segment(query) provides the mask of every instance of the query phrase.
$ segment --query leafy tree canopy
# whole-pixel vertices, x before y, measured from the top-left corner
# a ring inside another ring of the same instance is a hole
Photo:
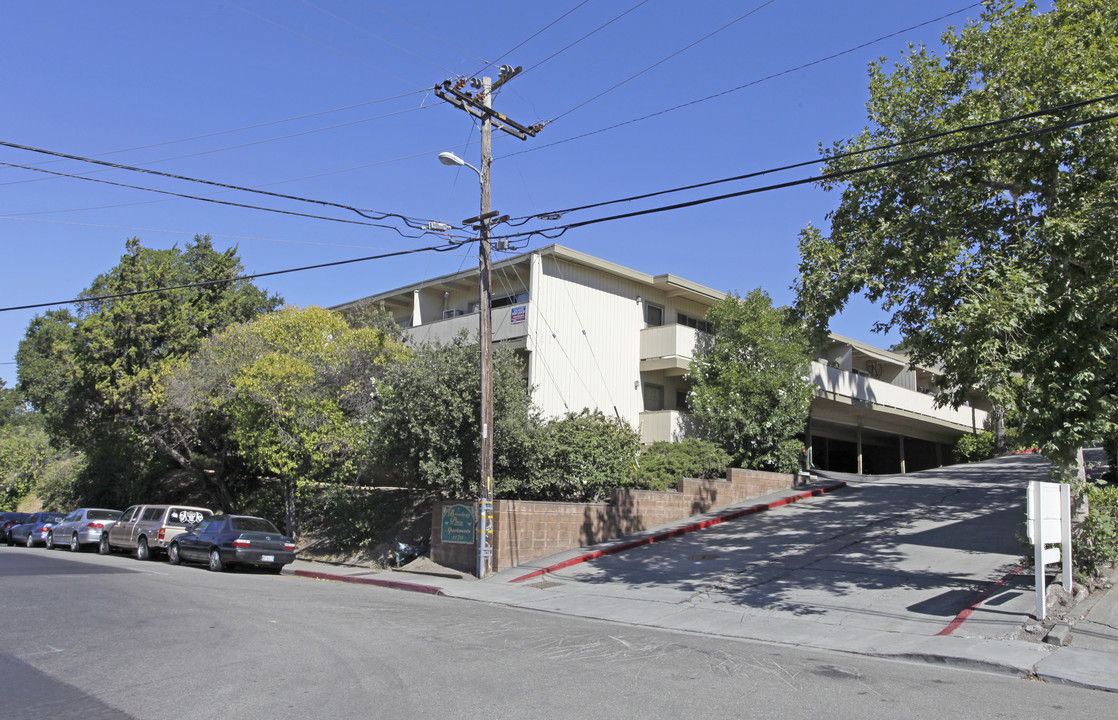
[[[196,353],[176,363],[161,381],[159,395],[167,418],[166,437],[178,439],[174,450],[199,467],[219,448],[244,460],[250,473],[281,478],[286,486],[288,532],[297,532],[296,490],[307,483],[351,478],[370,462],[373,424],[367,421],[377,381],[390,363],[400,360],[405,349],[375,329],[351,329],[339,314],[318,307],[300,308],[288,307],[250,322],[230,326],[204,341]],[[218,446],[215,436],[228,440],[228,445]]]
[[[378,425],[378,455],[389,473],[401,485],[426,487],[447,497],[476,497],[480,480],[480,378],[478,345],[465,332],[447,343],[433,342],[416,346],[407,360],[389,367],[379,387],[373,416]],[[531,402],[522,363],[511,349],[496,345],[493,354],[494,412],[494,493],[505,497],[526,474],[532,446],[532,433],[539,421],[538,411]]]
[[[712,307],[706,316],[714,336],[697,349],[691,368],[692,389],[690,399],[693,416],[703,437],[721,446],[737,466],[790,472],[796,470],[801,444],[794,438],[805,428],[814,387],[809,380],[810,348],[802,328],[785,310],[773,307],[769,296],[758,288],[742,298],[732,294]]]
[[[161,438],[151,430],[154,382],[164,364],[194,352],[207,336],[226,325],[247,320],[276,307],[280,301],[245,281],[227,281],[243,271],[235,249],[218,252],[206,236],[199,236],[182,248],[156,250],[143,247],[137,238],[129,239],[119,265],[94,279],[76,312],[55,309],[33,319],[17,354],[20,390],[42,415],[54,443],[78,448],[91,457],[117,457],[130,471],[148,464],[160,447]],[[193,286],[153,293],[131,294],[158,287]],[[125,448],[129,457],[118,457]]]
[[[853,294],[863,293],[892,315],[876,329],[899,328],[915,363],[942,368],[946,380],[940,401],[958,405],[973,388],[983,389],[999,407],[1020,410],[1022,441],[1041,446],[1058,465],[1069,463],[1078,447],[1114,431],[1118,390],[1118,121],[1089,119],[1118,110],[1118,102],[1111,100],[1078,108],[1048,112],[1027,119],[828,161],[828,171],[840,171],[1032,131],[1036,133],[858,174],[822,184],[828,189],[843,186],[840,205],[831,215],[830,237],[811,227],[801,232],[797,309],[820,332]],[[1034,2],[989,1],[980,20],[944,34],[944,55],[914,46],[889,70],[883,60],[870,66],[869,128],[834,147],[835,153],[859,151],[1113,94],[1118,67],[1118,4],[1093,0],[1060,0],[1050,12],[1038,12]],[[1087,118],[1087,123],[1050,132],[1044,129]]]

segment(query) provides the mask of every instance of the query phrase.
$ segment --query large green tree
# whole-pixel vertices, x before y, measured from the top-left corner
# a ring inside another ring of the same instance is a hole
[[[862,293],[890,314],[877,328],[897,328],[904,336],[914,362],[944,370],[941,402],[959,405],[973,388],[985,391],[997,406],[1020,413],[1022,440],[1041,446],[1058,467],[1067,469],[1081,445],[1115,432],[1118,387],[1118,121],[1092,119],[1118,110],[1115,100],[1043,113],[1005,125],[994,125],[906,145],[895,145],[946,131],[1059,107],[1112,94],[1118,87],[1118,4],[1107,0],[1059,0],[1051,11],[1039,12],[1033,2],[989,1],[980,19],[943,35],[944,52],[913,46],[889,69],[883,60],[870,66],[869,126],[857,136],[835,145],[832,154],[869,151],[828,161],[827,171],[844,172],[874,163],[903,160],[895,165],[823,182],[825,189],[843,188],[840,205],[832,214],[829,237],[809,226],[801,235],[801,276],[797,283],[798,310],[821,332],[852,295]],[[904,163],[906,157],[977,145]],[[1086,123],[1053,131],[1045,129],[1083,119]],[[1038,131],[1006,142],[999,138]]]
[[[159,394],[166,419],[167,445],[187,463],[213,471],[213,456],[218,451],[241,458],[241,472],[280,478],[284,487],[285,511],[288,533],[299,534],[298,490],[312,483],[351,479],[372,462],[372,440],[375,427],[369,417],[377,382],[390,364],[400,360],[405,348],[376,329],[351,329],[340,315],[318,307],[300,308],[288,307],[249,322],[231,326],[204,341],[197,352],[175,364],[161,380]],[[220,447],[213,443],[218,436],[226,442]]]
[[[129,239],[119,264],[93,281],[74,312],[55,309],[33,319],[18,351],[19,389],[42,416],[55,445],[69,445],[84,452],[95,470],[109,477],[156,471],[162,461],[177,460],[167,447],[165,438],[153,427],[153,384],[165,363],[194,352],[206,337],[228,324],[248,320],[276,307],[280,301],[244,280],[228,281],[243,272],[236,250],[216,251],[208,237],[199,236],[181,248],[158,250],[143,247],[137,238]],[[143,292],[172,286],[189,286],[160,292]],[[197,478],[205,484],[210,476],[199,471]]]
[[[387,472],[401,485],[427,488],[448,497],[476,497],[480,480],[480,392],[478,344],[463,333],[450,341],[425,343],[414,348],[408,360],[391,366],[378,388],[373,420],[378,424],[378,454]],[[538,411],[532,403],[522,364],[513,351],[501,345],[494,347],[494,492],[506,497],[527,477],[533,444],[533,433],[539,422]]]
[[[805,429],[814,388],[809,378],[811,354],[805,333],[786,309],[773,307],[771,298],[759,288],[742,298],[732,294],[714,305],[706,314],[713,336],[697,349],[691,368],[692,389],[690,396],[691,411],[702,436],[722,447],[736,466],[790,472],[796,470],[801,444],[795,437]]]

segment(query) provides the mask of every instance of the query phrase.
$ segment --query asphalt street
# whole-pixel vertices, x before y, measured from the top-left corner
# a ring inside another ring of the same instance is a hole
[[[1116,709],[1112,694],[1024,681],[999,675],[627,625],[366,586],[246,572],[222,573],[125,558],[0,547],[0,595],[5,619],[0,633],[0,717],[16,720],[49,717],[135,718],[484,717],[504,718],[675,717],[702,714],[766,718],[864,718],[870,713],[903,714],[907,717],[998,717],[1071,710],[1099,717]]]

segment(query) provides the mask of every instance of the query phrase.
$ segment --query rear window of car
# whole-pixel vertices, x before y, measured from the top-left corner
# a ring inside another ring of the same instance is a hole
[[[47,523],[48,522],[54,523],[55,522],[59,522],[64,519],[64,515],[60,513],[45,513],[40,516],[39,522]]]
[[[261,518],[243,517],[232,518],[232,526],[234,530],[244,532],[255,532],[278,533],[278,529],[269,521]]]
[[[168,514],[166,524],[176,526],[185,526],[199,523],[211,517],[212,513],[195,509],[183,508],[172,508]]]
[[[117,511],[101,510],[91,510],[87,512],[86,516],[88,520],[115,520],[119,517],[121,513]]]

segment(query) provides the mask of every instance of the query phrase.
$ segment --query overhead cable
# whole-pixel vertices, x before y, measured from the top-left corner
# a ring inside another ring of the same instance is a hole
[[[963,8],[927,21],[902,29],[837,53],[802,64],[717,93],[595,130],[568,138],[534,146],[494,158],[499,160],[556,146],[602,133],[722,97],[748,88],[843,56],[902,34],[943,20],[981,5],[983,3],[974,3]],[[573,109],[562,114],[569,114]],[[547,122],[554,122],[556,118]]]
[[[925,142],[953,135],[997,126],[1042,116],[1054,114],[1102,102],[1118,99],[1118,93],[1111,94],[1042,109],[1006,118],[978,123],[919,137],[847,152],[838,153],[782,166],[714,180],[569,208],[514,218],[506,222],[516,227],[532,219],[559,216],[574,212],[680,192],[758,177],[825,162],[848,158]]]
[[[443,252],[460,247],[457,243],[398,251],[376,255],[273,271],[244,275],[228,278],[126,292],[86,297],[52,302],[6,307],[0,307],[0,312],[41,308],[62,305],[86,303],[199,287],[211,286],[311,270],[382,259],[430,251]]]
[[[139,190],[188,199],[234,207],[257,210],[299,217],[375,227],[393,230],[405,238],[415,239],[429,233],[425,228],[414,228],[424,230],[418,235],[408,235],[395,226],[350,219],[333,217],[234,202],[201,196],[197,196],[84,176],[76,175],[23,165],[5,162],[0,162],[0,166],[5,166],[80,180]],[[354,210],[365,217],[370,217],[356,210]]]
[[[698,206],[719,201],[828,180],[833,180],[913,162],[988,147],[1006,142],[1028,138],[1043,134],[1118,119],[1118,112],[1106,114],[1031,130],[1001,137],[876,163],[869,165],[746,190],[669,205],[531,231],[490,236],[492,240],[503,239],[515,240],[537,235],[551,239],[555,239],[572,229],[601,223]]]
[[[28,146],[0,140],[1,146],[99,165],[111,168],[147,174],[201,184],[295,201],[348,210],[368,219],[375,220],[383,220],[392,217],[398,218],[414,229],[421,229],[421,221],[396,213],[374,211],[374,216],[352,206],[334,202],[307,198],[185,176],[132,166]],[[83,176],[57,173],[34,167],[2,163],[15,167],[94,181],[96,179]],[[149,188],[139,188],[159,192]],[[194,197],[181,195],[179,197]]]

